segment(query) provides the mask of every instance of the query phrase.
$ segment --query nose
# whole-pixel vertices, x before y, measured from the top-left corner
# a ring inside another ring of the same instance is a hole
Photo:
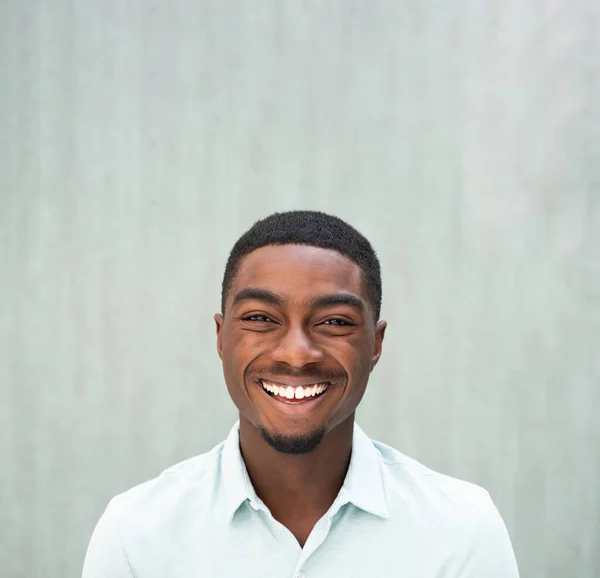
[[[289,328],[281,338],[273,354],[274,360],[285,363],[296,368],[300,368],[308,364],[320,362],[324,357],[322,350],[316,345],[314,341],[308,333],[303,327],[296,326]]]

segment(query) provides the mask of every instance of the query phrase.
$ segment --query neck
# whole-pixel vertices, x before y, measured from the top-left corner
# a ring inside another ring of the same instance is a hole
[[[354,418],[353,414],[327,434],[312,453],[299,455],[283,454],[273,449],[262,437],[256,427],[240,415],[240,448],[251,481],[257,494],[278,521],[289,527],[288,520],[297,525],[312,525],[325,514],[337,496],[346,475],[351,455]]]

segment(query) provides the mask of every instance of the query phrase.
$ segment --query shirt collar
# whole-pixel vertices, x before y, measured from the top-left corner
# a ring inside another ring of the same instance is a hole
[[[355,422],[354,427],[352,452],[349,466],[341,492],[345,493],[346,499],[360,509],[383,518],[390,517],[384,482],[380,453],[360,427]],[[239,445],[239,419],[232,428],[224,444],[221,455],[222,486],[224,490],[227,519],[231,522],[240,505],[248,500],[254,509],[260,509],[262,502],[254,490],[242,457]]]
[[[239,419],[232,428],[224,444],[221,455],[222,486],[224,489],[226,512],[228,521],[231,522],[240,505],[247,500],[250,500],[254,508],[259,500],[252,485],[244,462],[241,453],[239,442]]]
[[[349,466],[344,485],[348,493],[348,498],[351,503],[365,511],[383,518],[389,518],[390,514],[383,475],[381,455],[373,443],[355,421],[354,426],[352,452]]]

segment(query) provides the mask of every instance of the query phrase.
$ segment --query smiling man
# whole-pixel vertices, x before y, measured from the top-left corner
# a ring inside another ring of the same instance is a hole
[[[396,578],[518,578],[517,566],[505,526],[485,489],[436,473],[392,448],[371,440],[355,422],[355,412],[382,352],[386,322],[379,319],[382,293],[379,262],[368,240],[341,219],[311,210],[273,214],[257,223],[237,241],[229,257],[223,280],[221,313],[216,315],[217,347],[229,393],[240,414],[227,439],[211,451],[170,468],[161,475],[114,498],[99,521],[90,542],[83,570],[83,578],[271,578]]]

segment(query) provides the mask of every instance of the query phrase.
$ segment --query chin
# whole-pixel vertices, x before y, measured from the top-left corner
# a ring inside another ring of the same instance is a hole
[[[323,427],[303,434],[285,434],[270,432],[262,425],[259,430],[263,439],[274,449],[280,453],[294,455],[308,454],[315,451],[325,436],[327,430]]]

